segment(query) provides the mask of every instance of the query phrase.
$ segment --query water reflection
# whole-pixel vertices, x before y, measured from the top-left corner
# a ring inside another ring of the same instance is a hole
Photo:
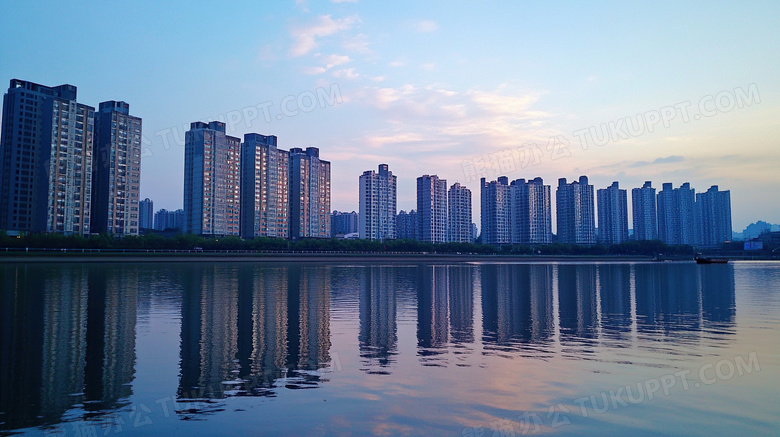
[[[97,415],[107,410],[122,407],[132,392],[130,384],[134,378],[136,306],[138,287],[137,271],[131,268],[105,267],[98,269],[81,266],[47,266],[33,265],[0,269],[2,313],[0,320],[0,411],[1,429],[12,429],[59,422],[65,412],[75,407],[85,412],[86,417]]]
[[[482,265],[480,274],[482,281],[483,341],[485,350],[503,353],[517,351],[524,356],[543,356],[550,353],[549,347],[554,333],[553,320],[553,265]]]
[[[695,346],[727,344],[736,332],[734,265],[699,266],[686,263],[611,264],[519,264],[378,266],[325,266],[179,263],[168,265],[7,265],[0,268],[0,429],[7,430],[60,422],[64,417],[89,418],[128,406],[136,368],[136,326],[139,315],[151,312],[151,295],[165,295],[165,306],[180,315],[179,373],[176,394],[183,417],[209,411],[207,403],[233,396],[275,396],[283,389],[317,388],[327,381],[325,368],[331,363],[332,320],[354,325],[353,337],[363,374],[392,374],[404,361],[399,358],[405,344],[413,349],[415,365],[440,367],[470,366],[476,350],[489,357],[553,360],[557,358],[604,359],[599,352],[610,349],[652,351],[677,354],[697,354]],[[399,338],[399,327],[406,326],[410,336]]]
[[[296,266],[272,268],[216,264],[193,267],[187,275],[182,301],[181,346],[181,373],[178,394],[180,401],[214,399],[237,395],[252,396],[274,396],[280,380],[287,389],[315,388],[321,380],[317,370],[329,363],[330,335],[328,272],[323,269],[307,269]]]
[[[367,369],[368,373],[388,373],[386,369],[392,363],[397,352],[396,297],[396,283],[395,278],[396,270],[390,267],[372,267],[360,269],[359,307],[360,331],[359,338],[360,356],[366,360]]]

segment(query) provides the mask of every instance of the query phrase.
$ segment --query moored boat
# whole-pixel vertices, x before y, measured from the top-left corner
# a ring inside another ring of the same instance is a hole
[[[708,257],[700,255],[693,257],[697,264],[725,264],[729,262],[729,258],[716,258]]]

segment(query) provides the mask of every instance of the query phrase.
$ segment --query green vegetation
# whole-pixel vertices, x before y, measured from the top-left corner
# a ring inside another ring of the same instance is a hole
[[[384,242],[365,240],[307,239],[293,241],[282,239],[261,237],[249,240],[243,240],[237,237],[208,238],[190,234],[180,234],[170,237],[165,237],[152,233],[141,236],[128,236],[120,239],[104,234],[85,237],[78,235],[65,236],[58,234],[31,234],[21,237],[15,237],[0,233],[0,248],[96,249],[167,250],[186,250],[201,249],[205,250],[302,251],[325,252],[329,251],[350,252],[387,252],[497,254],[514,255],[643,255],[654,256],[660,254],[665,256],[686,255],[694,253],[690,246],[669,246],[659,241],[631,241],[616,245],[597,245],[587,246],[556,243],[548,245],[507,245],[497,246],[474,243],[452,243],[434,244],[411,240],[392,240]]]

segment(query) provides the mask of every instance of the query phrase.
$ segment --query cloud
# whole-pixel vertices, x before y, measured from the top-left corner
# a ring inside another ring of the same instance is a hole
[[[303,74],[312,75],[316,75],[321,74],[327,71],[327,69],[323,67],[306,67],[302,70]]]
[[[432,32],[438,29],[438,25],[435,21],[429,20],[423,20],[416,23],[415,27],[417,31],[421,33],[425,33]]]
[[[684,161],[685,159],[683,156],[673,155],[668,157],[658,158],[650,162],[646,161],[638,161],[631,164],[628,166],[633,168],[642,167],[658,164],[675,163]]]
[[[342,46],[345,50],[355,53],[365,54],[370,53],[369,44],[369,40],[368,35],[361,33],[356,35],[345,37]]]
[[[352,60],[348,57],[350,56],[342,55],[331,54],[323,57],[322,58],[325,63],[325,68],[330,69],[336,66],[344,64],[349,62]]]
[[[420,68],[424,71],[428,71],[426,72],[434,71],[436,67],[436,64],[434,63],[425,63],[420,66]]]
[[[336,70],[333,72],[333,76],[337,78],[344,78],[349,80],[353,80],[359,78],[360,76],[359,74],[354,71],[354,68],[350,68],[348,69],[344,69]]]
[[[317,39],[335,34],[341,31],[348,30],[356,23],[360,21],[357,16],[352,16],[334,20],[330,15],[321,15],[314,22],[308,25],[295,27],[289,32],[294,41],[289,52],[291,56],[296,57],[305,55],[318,46]]]
[[[407,64],[405,62],[401,61],[393,61],[388,64],[388,66],[394,68],[403,67]]]
[[[331,0],[332,3],[337,3],[335,4],[344,3],[356,3],[359,1],[357,0]]]

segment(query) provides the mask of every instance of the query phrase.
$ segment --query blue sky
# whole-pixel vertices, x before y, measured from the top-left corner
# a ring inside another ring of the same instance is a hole
[[[181,208],[183,180],[183,134],[190,122],[217,118],[227,122],[232,136],[252,132],[277,136],[281,148],[316,146],[332,163],[333,209],[358,210],[357,176],[386,162],[399,179],[399,210],[415,208],[415,178],[430,173],[470,187],[474,194],[474,221],[479,223],[478,177],[542,178],[554,188],[559,177],[587,175],[598,190],[618,180],[623,188],[639,187],[647,179],[659,188],[664,181],[678,186],[687,180],[699,192],[714,184],[731,191],[735,231],[758,219],[780,224],[780,208],[772,189],[780,182],[780,55],[780,4],[776,2],[520,2],[399,1],[391,3],[345,0],[270,2],[3,2],[0,17],[0,81],[18,78],[48,85],[68,83],[78,86],[78,101],[95,106],[102,100],[127,100],[133,114],[143,118],[145,144],[142,165],[142,196],[154,199],[156,208]]]

